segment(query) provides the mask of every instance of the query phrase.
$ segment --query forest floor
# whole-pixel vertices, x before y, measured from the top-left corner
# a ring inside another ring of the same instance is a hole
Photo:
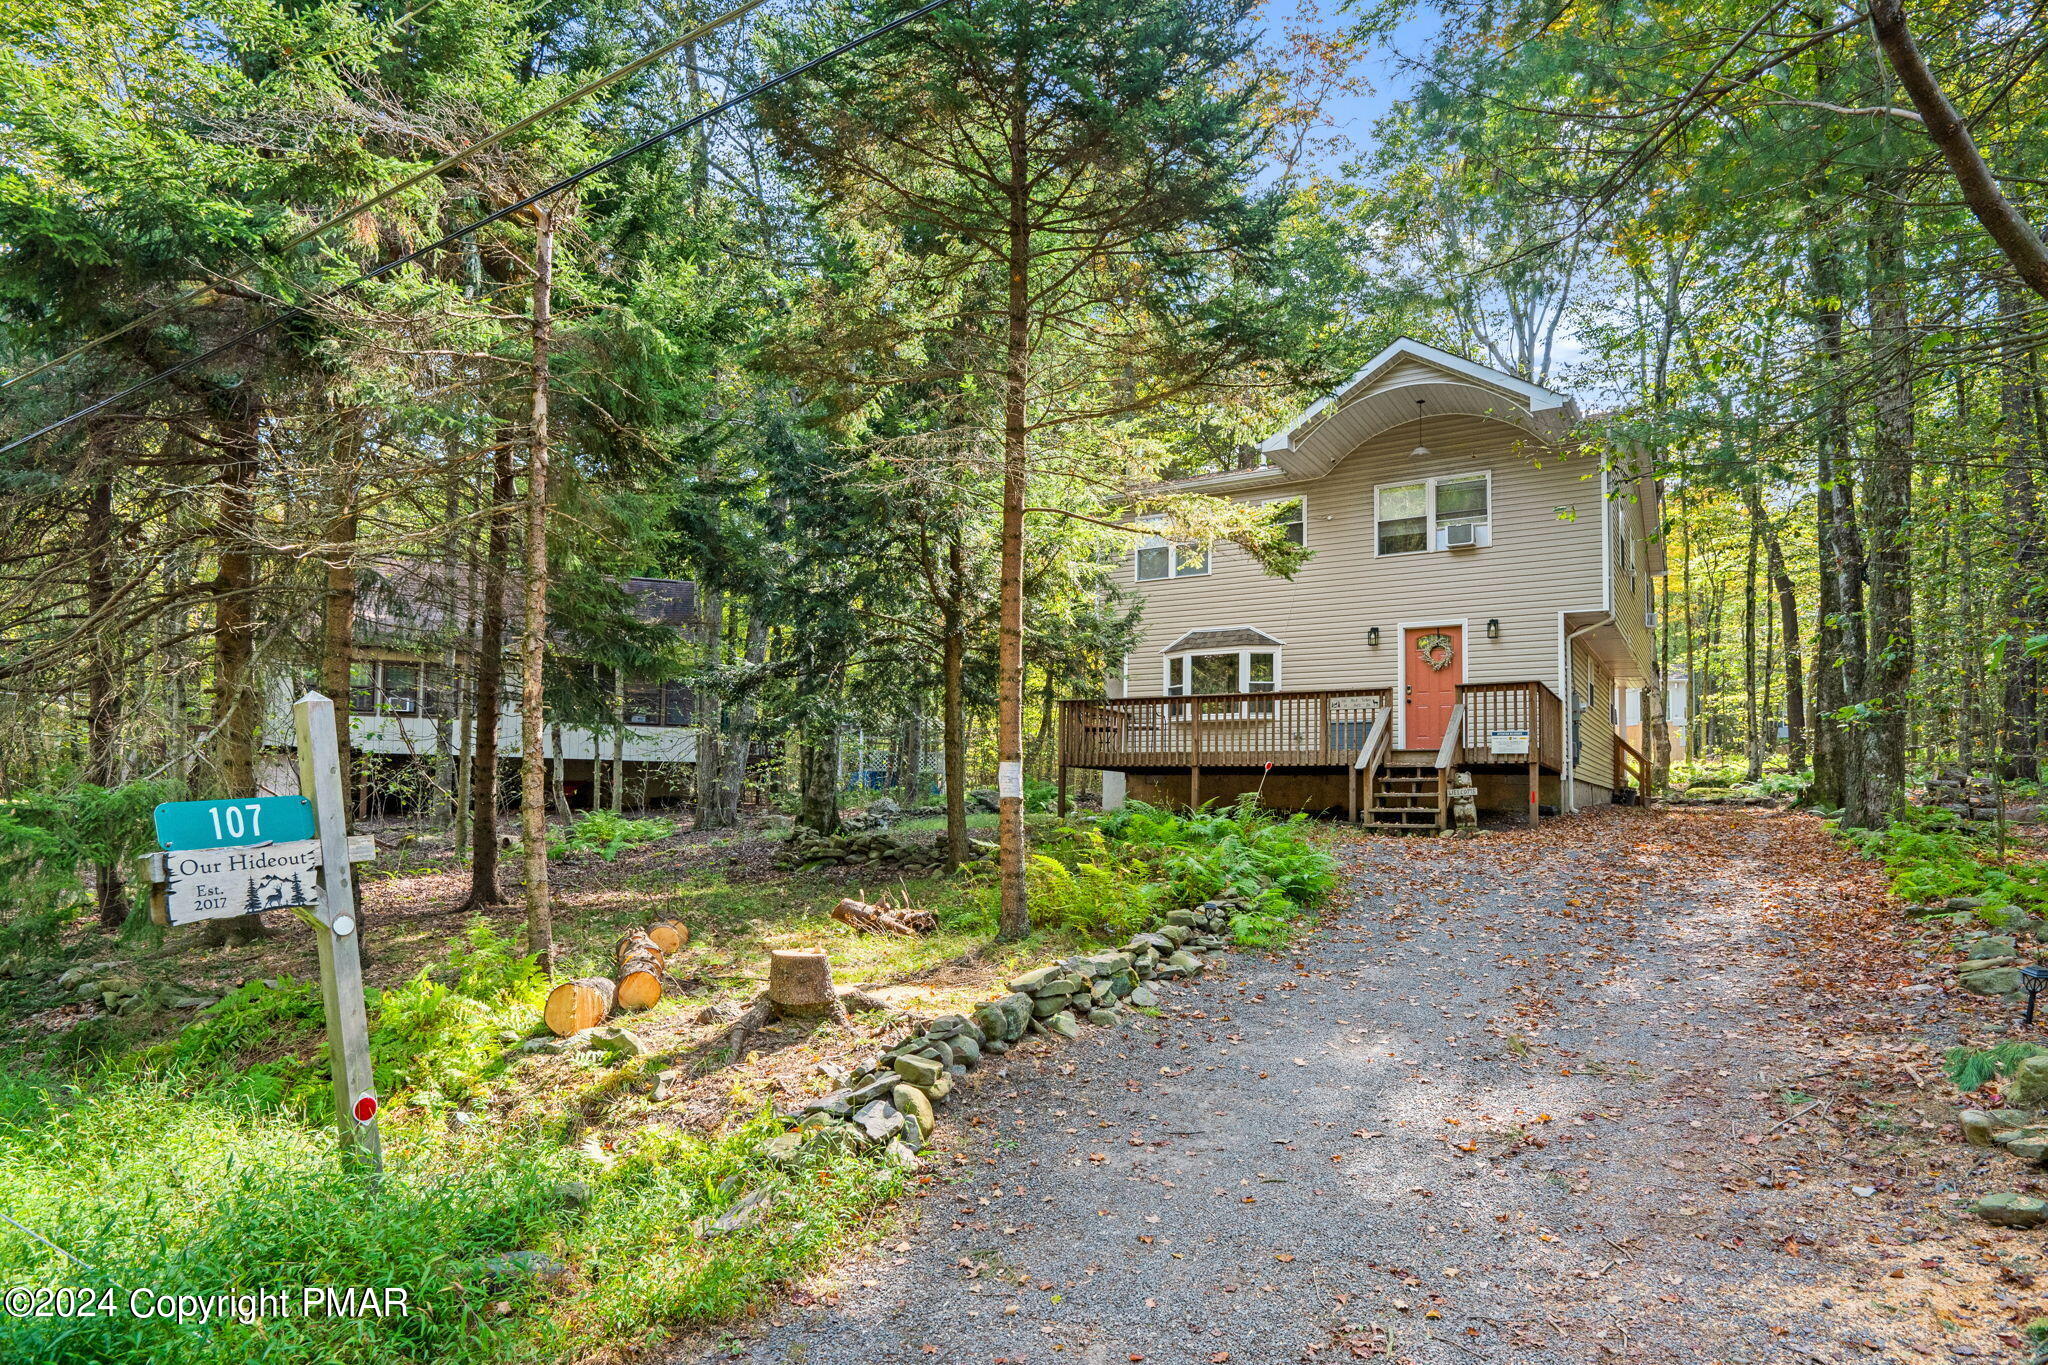
[[[1347,839],[1345,901],[1283,955],[1250,956],[1170,990],[1167,1013],[1053,1049],[1032,1042],[962,1083],[930,1177],[879,1245],[800,1286],[773,1316],[677,1346],[673,1361],[723,1357],[782,1363],[1149,1361],[1704,1362],[2014,1359],[2048,1282],[2043,1235],[1985,1227],[1965,1207],[1978,1194],[2048,1184],[2001,1152],[1962,1145],[1941,1050],[2007,1034],[2009,1008],[1948,990],[1946,933],[1904,918],[1872,864],[1847,855],[1813,816],[1773,811],[1613,812],[1462,841]]]

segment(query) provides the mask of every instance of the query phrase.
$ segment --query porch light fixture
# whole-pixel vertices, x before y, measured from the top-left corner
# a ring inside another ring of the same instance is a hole
[[[1379,647],[1381,640],[1381,631],[1379,627],[1373,626],[1368,629],[1366,640],[1369,647],[1375,648]]]
[[[1498,618],[1489,618],[1486,623],[1485,628],[1486,637],[1490,640],[1498,640],[1500,633],[1500,622]]]
[[[2048,966],[2035,965],[2018,969],[2018,981],[2026,996],[2026,1004],[2022,1025],[2031,1027],[2033,1023],[2037,998],[2044,990],[2048,990]]]

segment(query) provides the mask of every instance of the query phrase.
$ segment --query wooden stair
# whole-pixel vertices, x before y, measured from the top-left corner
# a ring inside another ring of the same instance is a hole
[[[1392,755],[1372,772],[1366,789],[1368,801],[1361,813],[1363,827],[1390,832],[1434,834],[1445,827],[1443,772],[1430,761],[1403,761]]]

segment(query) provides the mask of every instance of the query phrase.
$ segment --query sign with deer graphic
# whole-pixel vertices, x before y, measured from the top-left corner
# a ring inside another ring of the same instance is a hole
[[[243,847],[188,850],[163,854],[163,907],[167,921],[173,925],[277,909],[310,908],[319,904],[317,871],[321,863],[321,844],[315,839]]]

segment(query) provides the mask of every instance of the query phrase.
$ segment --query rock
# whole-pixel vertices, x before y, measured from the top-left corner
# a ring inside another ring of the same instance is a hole
[[[935,1083],[946,1068],[936,1060],[914,1055],[902,1055],[894,1059],[892,1066],[898,1076],[915,1086],[927,1088]]]
[[[964,1015],[950,1014],[933,1019],[926,1032],[932,1036],[950,1041],[962,1036],[971,1038],[978,1044],[986,1041],[986,1031]]]
[[[892,1103],[906,1117],[916,1120],[921,1134],[929,1134],[935,1129],[935,1115],[932,1102],[924,1091],[913,1085],[903,1084],[895,1087],[892,1093]]]
[[[936,1102],[945,1098],[951,1091],[954,1086],[954,1078],[950,1074],[942,1076],[925,1092],[932,1101]]]
[[[907,1174],[914,1174],[925,1169],[926,1163],[920,1156],[900,1139],[892,1139],[884,1150],[885,1159]]]
[[[913,1114],[902,1113],[903,1127],[899,1140],[914,1150],[924,1145],[928,1132]]]
[[[1180,968],[1183,972],[1197,972],[1203,969],[1203,962],[1192,953],[1184,949],[1174,953],[1167,958],[1167,965]]]
[[[966,796],[966,803],[969,810],[986,813],[995,813],[1000,811],[1000,800],[997,790],[993,788],[977,788],[969,790]]]
[[[2048,1053],[2027,1058],[2010,1073],[2006,1087],[2006,1098],[2013,1108],[2028,1110],[2048,1110]]]
[[[877,1099],[885,1099],[901,1077],[892,1067],[883,1071],[864,1081],[847,1092],[846,1096],[852,1108],[856,1109]]]
[[[869,802],[867,808],[869,815],[890,819],[899,818],[903,813],[903,807],[891,797],[881,796]]]
[[[573,1034],[567,1037],[559,1038],[552,1036],[528,1039],[514,1049],[515,1055],[557,1055],[573,1049],[580,1050],[582,1034]]]
[[[903,1128],[902,1113],[887,1101],[878,1099],[865,1105],[852,1116],[851,1124],[867,1139],[876,1142],[884,1142],[900,1134]]]
[[[2008,936],[1996,936],[1986,935],[1966,943],[1963,948],[1965,959],[1971,961],[2010,958],[2017,955],[2017,943],[2015,938]]]
[[[2048,1201],[2018,1193],[2002,1192],[1981,1197],[1971,1206],[1974,1213],[1985,1221],[1998,1226],[2025,1229],[2035,1228],[2048,1222]]]
[[[1087,1015],[1088,1022],[1093,1025],[1101,1027],[1107,1027],[1114,1026],[1120,1019],[1118,1012],[1112,1009],[1098,1008],[1089,1011]]]
[[[759,1150],[763,1159],[775,1164],[788,1164],[798,1159],[806,1136],[801,1132],[787,1132],[769,1139],[762,1143]]]
[[[724,1026],[732,1024],[740,1017],[742,1011],[737,1005],[730,1002],[717,1002],[705,1006],[694,1017],[694,1022],[700,1026],[717,1025]]]
[[[1959,978],[1959,983],[1966,991],[1983,996],[2000,997],[2012,995],[2018,992],[2018,968],[2009,966],[1968,972]]]
[[[2026,1127],[1998,1132],[1993,1137],[1993,1141],[2012,1155],[2022,1160],[2037,1163],[2048,1161],[2048,1124],[2034,1124]]]
[[[1066,1010],[1072,998],[1071,994],[1044,995],[1034,1002],[1032,1013],[1036,1018],[1043,1019]]]
[[[961,1035],[951,1041],[957,1066],[972,1067],[980,1062],[981,1052],[979,1044],[969,1035]]]
[[[1140,984],[1130,992],[1126,999],[1129,1004],[1137,1008],[1157,1008],[1160,1002],[1159,997],[1150,987]]]
[[[165,1002],[168,1008],[180,1010],[191,1009],[204,1009],[217,1003],[217,997],[180,995],[171,997]]]
[[[572,1036],[584,1038],[584,1047],[602,1054],[615,1063],[634,1057],[646,1055],[649,1050],[645,1043],[630,1030],[616,1026],[600,1026]]]
[[[1008,983],[1010,991],[1031,994],[1035,994],[1041,989],[1062,979],[1065,974],[1065,969],[1057,964],[1029,971]]]
[[[847,1092],[840,1092],[812,1101],[802,1106],[800,1112],[807,1115],[814,1114],[821,1114],[840,1119],[850,1118],[855,1106],[851,1103]]]
[[[1984,1147],[1993,1145],[1992,1134],[1994,1130],[1990,1116],[1983,1111],[1971,1109],[1962,1111],[1960,1121],[1964,1138],[1970,1145]]]
[[[1042,1022],[1046,1031],[1067,1039],[1073,1039],[1079,1036],[1079,1025],[1071,1013],[1060,1011],[1045,1018]]]
[[[1126,946],[1126,951],[1136,954],[1146,948],[1150,948],[1162,954],[1170,953],[1178,946],[1174,941],[1154,932],[1136,935]]]
[[[771,1198],[771,1192],[764,1190],[758,1190],[746,1194],[708,1224],[706,1231],[708,1235],[729,1234],[760,1220],[765,1214]]]
[[[591,1201],[592,1195],[590,1187],[582,1181],[569,1180],[558,1182],[554,1188],[555,1195],[562,1206],[569,1209],[580,1209],[587,1206]]]
[[[550,1280],[569,1274],[570,1266],[543,1253],[527,1250],[517,1250],[491,1257],[481,1263],[481,1268],[491,1281],[502,1284],[528,1278]]]

